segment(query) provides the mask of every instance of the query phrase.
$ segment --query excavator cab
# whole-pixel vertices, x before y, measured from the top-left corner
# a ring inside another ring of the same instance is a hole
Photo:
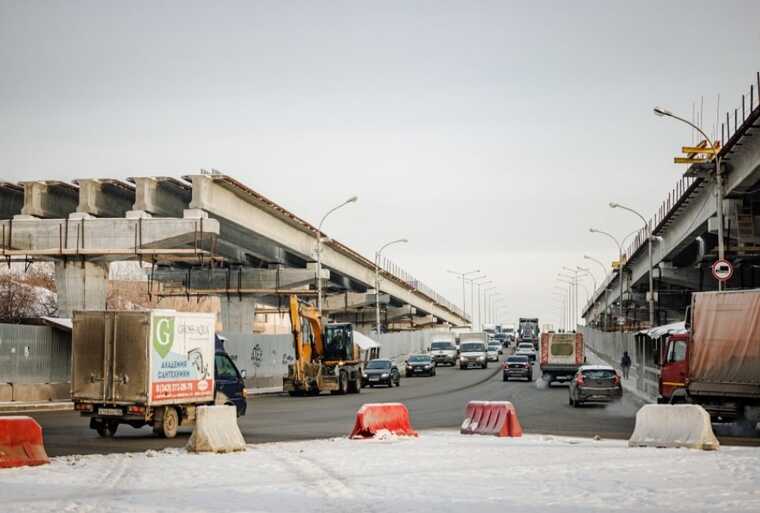
[[[355,359],[354,351],[353,330],[351,323],[330,323],[325,327],[324,342],[325,345],[324,356],[325,361],[351,361]]]

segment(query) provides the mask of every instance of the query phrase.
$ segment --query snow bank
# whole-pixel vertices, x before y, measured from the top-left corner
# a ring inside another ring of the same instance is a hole
[[[504,513],[637,512],[760,512],[757,484],[760,480],[760,448],[725,447],[719,452],[627,448],[627,442],[529,435],[520,438],[466,437],[454,432],[422,432],[419,438],[401,437],[395,440],[357,442],[346,438],[249,446],[247,452],[190,455],[177,449],[146,453],[54,458],[48,466],[0,471],[0,492],[2,513],[30,513],[95,511],[106,513],[192,512],[197,513],[253,511],[279,513],[310,511],[371,511]]]
[[[629,445],[633,447],[683,447],[696,449],[715,450],[719,449],[719,443],[713,432],[709,414],[700,405],[659,405],[651,404],[641,407],[636,415],[635,429],[629,441]]]

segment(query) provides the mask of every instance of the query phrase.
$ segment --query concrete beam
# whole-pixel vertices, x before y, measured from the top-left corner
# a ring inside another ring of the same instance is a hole
[[[0,181],[0,219],[10,219],[20,214],[24,203],[24,187],[14,183]]]
[[[323,311],[332,312],[355,310],[365,308],[371,308],[374,312],[376,298],[376,294],[372,293],[364,293],[344,292],[346,293],[332,295],[324,298],[323,303]],[[386,294],[380,294],[379,301],[381,305],[386,305],[390,303],[390,296]]]
[[[111,218],[91,219],[51,219],[17,218],[13,220],[0,220],[0,229],[6,234],[5,245],[0,255],[26,254],[34,256],[47,257],[80,256],[110,258],[120,260],[180,249],[192,256],[196,249],[212,248],[214,239],[219,236],[219,224],[215,220],[181,219],[170,218],[140,219]]]
[[[24,205],[21,211],[21,215],[43,218],[63,218],[76,211],[79,201],[79,188],[74,185],[60,181],[29,181],[22,182],[24,189]]]
[[[263,237],[274,245],[281,247],[307,261],[313,261],[316,233],[313,227],[253,191],[225,176],[195,175],[190,178],[193,184],[193,195],[190,208],[206,210],[212,217],[225,219],[247,228]],[[323,245],[322,261],[324,266],[367,287],[374,283],[374,264],[334,240]],[[459,314],[435,302],[411,286],[405,286],[394,279],[384,278],[380,290],[403,302],[420,308],[454,325],[461,325],[467,321]]]
[[[97,217],[123,217],[131,208],[135,198],[135,187],[119,180],[105,179],[82,179],[75,181],[79,186],[79,200],[77,212],[91,215]]]
[[[216,290],[229,289],[234,293],[236,289],[257,290],[292,289],[302,288],[316,283],[316,276],[314,270],[285,268],[277,269],[260,269],[243,267],[238,269],[198,269],[194,273],[191,269],[189,287],[193,289],[212,289]],[[188,286],[188,269],[167,268],[159,267],[154,274],[154,279],[168,284],[172,283],[183,287]],[[323,279],[329,278],[329,271],[323,268]]]
[[[138,216],[142,214],[150,216],[167,217],[182,217],[184,210],[188,208],[192,195],[190,183],[171,177],[131,177],[127,180],[133,182],[135,186],[135,199],[130,212],[130,216]]]

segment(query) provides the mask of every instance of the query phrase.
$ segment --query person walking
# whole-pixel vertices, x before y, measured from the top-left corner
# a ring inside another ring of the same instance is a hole
[[[629,353],[626,351],[624,351],[620,364],[623,372],[623,376],[626,380],[629,376],[629,372],[632,362]]]

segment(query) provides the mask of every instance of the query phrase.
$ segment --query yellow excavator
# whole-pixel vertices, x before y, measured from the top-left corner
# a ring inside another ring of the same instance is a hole
[[[359,348],[353,341],[353,326],[349,323],[330,323],[323,326],[321,315],[316,307],[302,301],[295,294],[289,297],[289,312],[293,336],[295,355],[294,362],[288,366],[288,375],[283,378],[283,389],[292,396],[301,395],[317,395],[325,390],[335,394],[360,393],[361,387],[362,365]]]

